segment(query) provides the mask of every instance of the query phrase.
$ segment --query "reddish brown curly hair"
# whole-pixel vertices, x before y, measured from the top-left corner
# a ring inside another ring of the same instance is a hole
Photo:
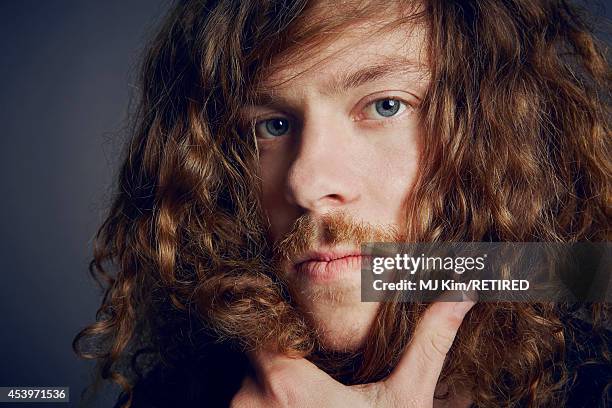
[[[349,25],[387,10],[377,2],[343,2],[328,11],[324,2],[268,0],[264,1],[186,0],[177,3],[150,46],[142,70],[140,102],[110,211],[97,234],[90,270],[106,290],[95,322],[77,335],[73,346],[80,356],[99,360],[101,377],[117,381],[128,394],[133,384],[121,364],[133,350],[146,345],[162,360],[167,352],[189,346],[167,334],[189,324],[180,316],[195,316],[220,339],[250,349],[273,342],[281,352],[312,358],[333,375],[340,376],[338,367],[317,359],[316,340],[271,270],[270,250],[258,197],[257,152],[254,138],[238,131],[238,109],[250,100],[259,79],[281,56],[300,59]],[[420,108],[424,129],[419,175],[408,200],[406,234],[413,241],[606,241],[610,239],[611,163],[609,124],[610,69],[581,11],[564,0],[427,0],[414,7],[414,2],[405,2],[409,22],[427,26],[431,82]],[[567,309],[560,304],[477,304],[465,319],[442,375],[445,383],[470,395],[477,406],[546,406],[561,401],[560,390],[568,375],[562,368],[563,348],[571,329],[560,322]],[[365,348],[359,351],[361,363],[350,382],[368,382],[384,377],[397,361],[426,305],[388,302],[382,306]],[[586,305],[596,319],[605,319],[604,305]]]

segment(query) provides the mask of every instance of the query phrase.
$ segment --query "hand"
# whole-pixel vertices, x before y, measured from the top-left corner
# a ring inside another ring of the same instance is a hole
[[[335,380],[308,360],[291,358],[283,355],[263,351],[251,354],[250,358],[257,378],[248,377],[243,381],[242,387],[232,400],[231,407],[236,408],[292,407],[338,407],[429,408],[433,407],[435,389],[447,354],[464,317],[475,302],[469,301],[462,302],[436,302],[429,307],[416,329],[410,345],[389,377],[379,382],[362,385],[346,386]]]

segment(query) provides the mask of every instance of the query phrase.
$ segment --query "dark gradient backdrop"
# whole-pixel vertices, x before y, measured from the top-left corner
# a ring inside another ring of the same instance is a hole
[[[0,79],[1,184],[0,215],[1,219],[0,274],[0,386],[71,386],[71,406],[76,406],[77,396],[90,380],[92,364],[78,360],[72,353],[71,340],[77,331],[92,320],[101,295],[87,273],[92,238],[102,219],[111,196],[111,186],[125,134],[128,103],[135,88],[135,69],[144,45],[169,4],[169,0],[100,0],[48,1],[0,0]],[[610,12],[609,1],[588,5],[599,17]],[[107,388],[103,398],[91,406],[111,406],[115,391]],[[28,404],[10,404],[21,408]]]
[[[79,392],[90,380],[91,364],[76,359],[71,349],[71,340],[75,333],[94,318],[101,294],[86,272],[93,236],[111,197],[110,186],[117,167],[117,160],[124,140],[129,97],[134,94],[136,67],[144,45],[167,8],[170,1],[154,0],[115,0],[33,1],[13,0],[0,2],[0,129],[2,142],[0,168],[2,180],[0,193],[1,235],[0,258],[0,386],[71,386],[71,406],[76,406]],[[94,406],[110,406],[108,399]]]

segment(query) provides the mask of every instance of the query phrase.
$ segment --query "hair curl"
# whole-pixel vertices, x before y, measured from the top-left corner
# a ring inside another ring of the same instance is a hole
[[[282,284],[271,274],[256,172],[257,151],[254,140],[237,131],[238,109],[250,98],[258,80],[278,55],[304,56],[350,24],[385,10],[374,2],[341,3],[351,11],[319,13],[316,21],[308,17],[325,5],[305,1],[198,1],[181,1],[172,10],[149,49],[142,68],[140,101],[133,132],[118,179],[118,188],[108,216],[97,233],[90,271],[106,290],[95,322],[78,334],[73,345],[79,356],[99,360],[101,377],[115,380],[128,394],[133,384],[118,365],[143,337],[162,360],[188,346],[187,338],[167,335],[192,324],[194,316],[221,339],[251,349],[272,341],[281,352],[316,358],[316,343],[309,329],[287,298]],[[421,108],[425,138],[420,171],[408,201],[406,230],[413,241],[607,241],[610,237],[610,164],[609,112],[610,70],[580,10],[564,0],[426,0],[420,14],[428,29],[431,82]],[[567,376],[560,363],[566,338],[572,332],[559,318],[569,310],[556,304],[476,304],[462,326],[442,376],[451,387],[468,392],[477,406],[545,406],[559,400],[561,387]],[[382,306],[375,326],[360,356],[362,363],[350,382],[371,381],[386,376],[405,346],[426,305],[391,303]],[[599,318],[602,304],[586,307]],[[326,369],[340,377],[338,367]]]

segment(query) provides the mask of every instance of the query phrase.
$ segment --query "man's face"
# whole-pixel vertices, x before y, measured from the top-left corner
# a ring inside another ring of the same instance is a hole
[[[352,25],[344,33],[294,66],[273,72],[260,86],[265,92],[257,106],[246,108],[247,119],[256,121],[264,209],[270,221],[269,239],[276,243],[286,237],[299,217],[306,217],[309,225],[317,230],[330,230],[329,223],[341,214],[351,220],[391,230],[405,222],[405,201],[413,183],[418,166],[419,120],[417,108],[427,86],[427,79],[423,31],[403,25],[379,34],[375,32],[382,22],[373,20],[367,24]],[[323,234],[308,237],[308,244],[280,266],[292,292],[293,298],[317,331],[321,344],[333,350],[353,350],[363,344],[378,309],[378,304],[360,302],[360,247],[357,239],[345,238],[334,244]]]

